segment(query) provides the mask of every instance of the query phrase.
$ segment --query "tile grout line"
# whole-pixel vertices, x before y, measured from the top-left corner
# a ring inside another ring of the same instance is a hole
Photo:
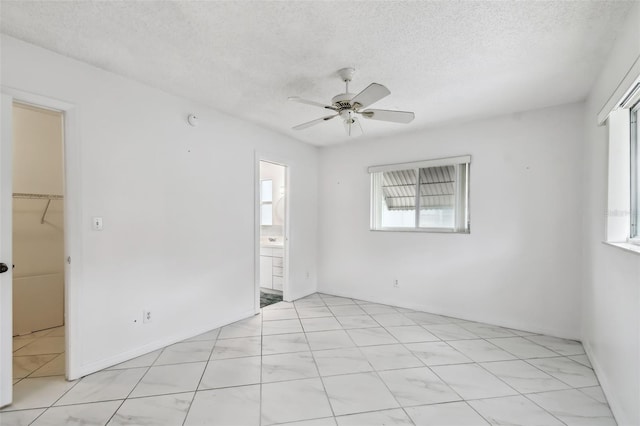
[[[419,362],[424,365],[421,367],[412,367],[415,368],[427,368],[435,374],[421,359],[415,356],[413,352],[404,345],[405,344],[391,334],[385,326],[381,323],[371,314],[365,311],[368,316],[372,318],[375,322],[379,324],[377,328],[381,328],[395,339],[396,339],[397,343],[382,345],[364,345],[360,346],[356,344],[355,348],[359,351],[372,369],[369,373],[374,373],[376,377],[380,380],[398,405],[398,406],[405,414],[410,421],[415,425],[413,418],[408,413],[403,405],[398,400],[395,394],[391,390],[388,385],[380,375],[380,371],[373,366],[362,349],[363,347],[400,345],[406,350]],[[444,384],[463,400],[461,396],[447,384],[436,375]],[[396,369],[386,369],[381,371],[390,371],[403,370],[407,368],[400,368]],[[345,330],[353,342],[355,345],[355,342],[347,330]],[[359,413],[352,413],[349,415],[361,414],[366,412],[361,412]],[[406,318],[401,312],[397,313]],[[355,374],[353,373],[346,373],[342,375]],[[416,323],[415,325],[420,325]]]
[[[193,395],[185,413],[185,415],[182,424],[184,426],[188,417],[190,410],[192,406],[201,384],[203,377],[206,372],[214,352],[221,329],[221,326],[219,331],[215,338],[208,357],[203,370],[193,392]],[[159,353],[158,359],[160,355]]]
[[[37,368],[24,378],[37,378],[32,376],[47,365],[51,363],[61,356],[65,354],[64,352],[59,354],[44,364]],[[49,377],[62,376],[66,376],[66,370],[62,375],[58,374],[53,374],[45,376],[37,376],[40,377]]]
[[[472,363],[450,364],[451,365],[466,365],[470,364],[478,366],[503,383],[509,388],[518,393],[519,396],[525,396],[516,389],[515,389],[499,377],[494,374],[490,371],[485,368],[478,362],[472,359],[468,356],[451,345],[446,341],[442,340],[446,345],[456,352],[459,353],[472,361]],[[462,397],[458,392],[454,389],[439,375],[435,371],[430,368],[431,366],[427,365],[422,359],[418,358],[420,362],[423,362],[428,369],[440,379],[442,383],[446,384],[450,389],[460,397],[462,401],[484,419],[490,423],[489,419],[488,419],[479,412],[470,404],[469,404],[467,399]],[[481,340],[511,355],[516,357],[519,361],[522,358],[501,348],[486,339],[479,336],[478,335],[478,339],[464,339],[467,340]],[[554,418],[556,418],[554,415],[542,407],[540,407],[542,410],[550,415]],[[400,342],[413,356],[414,352],[410,349],[405,346],[404,343]],[[463,327],[462,328],[468,331],[473,334],[475,333]],[[476,400],[489,399],[491,398],[479,398]],[[383,325],[382,326],[388,333],[388,329]],[[504,396],[499,397],[492,397],[495,398],[503,398]],[[514,337],[521,337],[514,334]],[[510,338],[509,336],[504,338]],[[441,366],[446,366],[444,365],[438,365]],[[402,315],[406,318],[408,317]],[[528,400],[530,398],[525,398]],[[538,344],[533,342],[531,343]]]
[[[471,360],[471,362],[465,364],[475,364],[481,367],[485,371],[493,377],[502,382],[509,388],[517,392],[517,395],[512,395],[514,396],[521,395],[519,396],[524,396],[524,395],[515,389],[512,388],[509,384],[504,382],[502,379],[491,372],[486,370],[481,364],[480,366],[480,362],[473,360]],[[477,336],[476,339],[471,339],[473,340],[480,340],[484,341],[488,344],[495,347],[499,350],[503,351],[508,354],[515,357],[514,361],[518,360],[522,361],[524,359],[519,356],[509,352],[509,351],[505,350],[502,348],[487,340],[489,338],[482,338],[479,336]],[[442,339],[438,336],[435,336],[445,343],[446,343],[448,347],[457,352],[460,353],[457,349],[448,343],[447,340],[454,340],[452,339]],[[367,315],[371,316],[386,332],[389,332],[388,328],[379,323],[372,315],[365,311]],[[436,375],[442,382],[446,384],[448,382],[441,380],[443,379],[439,376],[427,365],[426,367]],[[551,349],[546,347],[543,345],[539,345],[538,343],[529,341],[531,342],[531,343],[545,348],[546,349],[550,350],[552,352],[557,353]],[[465,402],[472,409],[477,412],[464,398],[460,399]],[[362,354],[362,347],[366,347],[366,345],[362,346],[360,346],[356,345],[356,346]],[[551,415],[555,418],[556,417],[543,408],[541,406],[541,409]],[[508,336],[511,337],[524,337],[513,333],[513,336]],[[348,329],[344,329],[344,325],[342,329],[346,331],[350,338],[351,337],[349,333],[348,334]],[[412,351],[405,347],[412,355],[414,351]],[[374,372],[379,376],[378,371],[374,369]],[[424,329],[423,324],[418,324],[415,324],[422,327]],[[400,344],[404,346],[405,342],[399,342]],[[468,356],[463,353],[460,354],[468,358]],[[563,355],[559,354],[557,354],[563,357],[568,357]],[[470,332],[470,331],[463,327],[462,328],[467,331]],[[462,340],[470,340],[470,339],[459,339]],[[480,416],[484,418],[485,417],[479,414],[481,413],[478,413]],[[499,360],[495,360],[497,361],[493,361],[494,362],[499,362]],[[487,398],[479,398],[482,399],[489,399]],[[421,359],[420,361],[424,364],[424,363]],[[383,384],[384,382],[386,386],[386,381],[385,383],[383,379]],[[427,329],[428,333],[429,332],[431,331]],[[453,392],[457,394],[457,392],[453,391]],[[381,346],[379,345],[373,345],[376,346]],[[396,337],[392,335],[394,338]],[[491,361],[487,361],[487,362],[491,362]],[[456,365],[458,364],[454,364],[452,365]],[[450,386],[446,385],[450,388]],[[334,316],[335,318],[335,313]],[[453,324],[455,323],[450,323]],[[387,326],[390,327],[392,326]],[[509,337],[504,337],[507,338]],[[417,342],[420,343],[422,342]],[[497,398],[499,397],[494,397]]]
[[[529,360],[536,359],[550,359],[565,358],[571,360],[565,356],[556,356],[558,357],[538,358],[526,358],[520,359],[534,368],[540,371],[557,380],[573,389],[577,388],[576,387],[559,378],[554,375],[531,363]],[[594,371],[593,374],[596,379],[598,387],[600,383]],[[589,386],[583,386],[585,387],[596,386],[596,385],[591,385]],[[580,366],[582,364],[576,363]],[[589,368],[584,366],[582,367]],[[570,360],[574,362],[576,361]]]
[[[532,399],[528,397],[528,395],[539,394],[550,392],[554,392],[576,390],[581,393],[588,397],[590,396],[579,390],[586,387],[575,387],[558,378],[543,370],[537,366],[531,363],[526,359],[522,359],[522,361],[544,373],[566,385],[570,387],[570,389],[562,389],[558,390],[546,391],[523,394],[525,398],[551,415],[555,418],[558,417],[552,413]],[[594,385],[601,388],[600,382],[594,371],[594,376],[596,377],[597,385]],[[608,401],[606,405],[610,412],[611,412]],[[559,422],[560,421],[566,425],[567,423],[562,420],[558,418]],[[596,398],[590,398],[593,400],[599,403],[601,402],[594,399]],[[567,356],[561,356],[564,358],[571,359]],[[592,386],[585,386],[588,387],[594,387]],[[581,365],[583,364],[577,363]]]
[[[457,395],[461,398],[461,402],[463,402],[470,408],[475,412],[489,424],[491,423],[490,419],[489,419],[484,416],[470,404],[466,398],[462,397],[456,390],[452,388],[450,384],[445,380],[435,371],[428,365],[425,366],[443,383]],[[515,389],[499,377],[494,374],[481,366],[479,362],[472,360],[474,362],[470,365],[476,365],[486,371],[494,377],[504,383],[508,387],[519,394],[521,396],[523,396],[519,391]],[[446,341],[442,340],[442,341],[455,351],[468,358],[468,359],[472,359],[470,357],[455,348]],[[465,339],[468,340],[481,340],[486,341],[486,339],[478,337],[478,339]],[[451,364],[454,365],[467,365],[471,363],[465,363],[463,364]],[[492,398],[480,398],[477,400],[490,399]],[[495,398],[504,398],[504,395],[499,397],[492,397]],[[413,353],[409,348],[405,348],[412,353]],[[487,341],[490,345],[492,343]],[[514,356],[514,354],[510,354]],[[465,329],[464,327],[461,328]],[[543,411],[547,412],[546,410]],[[501,350],[503,349],[499,348]]]
[[[122,401],[118,406],[113,413],[109,418],[105,424],[107,424],[113,419],[120,409],[129,398],[131,394],[140,383],[147,374],[153,365],[158,359],[164,350],[166,348],[162,348],[162,350],[158,354],[151,364],[147,367],[147,371],[145,371],[138,381],[131,389],[129,393]],[[119,371],[117,370],[108,370],[104,369],[99,371]],[[118,401],[118,399],[114,399],[113,401]],[[80,379],[80,380],[84,379],[85,376]],[[105,402],[103,401],[97,401],[100,402]],[[143,368],[145,367],[140,367]]]
[[[411,422],[411,423],[415,425],[413,418],[409,415],[404,406],[400,402],[396,396],[389,387],[385,380],[381,376],[379,371],[375,369],[366,356],[358,346],[358,349],[369,364],[372,367],[376,377],[380,380],[390,394],[397,403],[399,408],[403,411],[406,416]],[[418,368],[423,368],[421,367],[415,367]],[[384,371],[389,371],[388,369]]]
[[[357,374],[362,374],[373,373],[384,386],[392,397],[398,406],[405,414],[414,425],[416,424],[408,414],[393,392],[391,390],[387,384],[362,350],[360,346],[357,345],[350,334],[345,330],[346,334],[351,340],[355,347],[361,355],[366,361],[372,369],[370,372],[360,373],[354,373]],[[386,329],[371,315],[370,315],[375,322],[377,322],[386,332]],[[361,414],[359,413],[351,413],[354,414]]]
[[[314,351],[311,349],[311,345],[308,343],[307,332],[303,331],[306,340],[309,347],[309,351],[312,359],[314,363],[324,394],[326,400],[331,412],[334,423],[338,424],[336,420],[336,415],[328,393],[316,359],[314,355]],[[299,315],[296,307],[294,304],[294,309],[296,310],[296,314]],[[328,308],[326,304],[324,305]]]
[[[476,365],[503,383],[509,388],[518,393],[518,396],[527,397],[516,389],[507,383],[501,378],[485,368],[478,361],[472,360],[474,365]],[[470,404],[469,404],[467,399],[458,394],[458,392],[451,388],[451,386],[439,375],[434,371],[427,364],[427,366],[437,377],[457,394],[461,397],[464,402],[479,415],[484,419],[490,423],[489,419],[488,419],[479,412]],[[502,348],[494,344],[485,338],[478,336],[478,339],[464,339],[467,340],[481,340],[517,358],[515,359],[524,361],[521,357]],[[446,341],[442,341],[455,351],[468,358],[471,359],[471,358],[451,345]],[[506,396],[499,396],[501,397],[479,398],[474,400],[477,400],[500,398],[504,398]],[[542,407],[540,407],[542,410],[552,416],[552,417],[557,419],[557,417]],[[469,330],[463,326],[460,327],[470,332],[472,334],[476,333],[470,330]],[[540,345],[535,342],[530,342],[542,347],[545,346]],[[514,332],[514,337],[519,337],[524,338],[521,336],[517,336]],[[413,355],[413,351],[408,348],[405,349],[409,350]],[[470,364],[468,363],[461,364],[451,364],[456,365]],[[548,348],[545,348],[553,352],[558,353]],[[558,420],[565,424],[559,418]],[[512,338],[510,337],[502,337],[505,338]],[[525,399],[530,400],[529,397]],[[500,361],[494,361],[497,362],[502,362]],[[530,365],[532,364],[526,363]]]
[[[44,409],[30,424],[34,423],[36,421],[50,409],[54,407],[56,403],[74,388],[75,388],[82,379],[82,378],[76,380],[76,383],[75,383],[54,401],[53,402],[52,404],[45,408],[43,407]],[[67,381],[66,378],[66,371],[64,380]]]
[[[525,394],[521,392],[513,386],[512,386],[500,377],[490,371],[486,368],[480,363],[476,363],[479,367],[507,385],[511,389],[518,393],[518,395],[510,395],[513,396],[518,396],[523,397],[528,400],[531,401]],[[545,412],[565,425],[565,423],[559,419],[552,413],[537,404],[533,403]],[[475,400],[494,399],[508,397],[510,396],[501,396],[503,397],[480,398]],[[484,418],[490,423],[490,420],[482,416]],[[471,404],[467,404],[470,405],[477,412]],[[547,392],[548,391],[543,391],[539,393]],[[525,361],[521,359],[517,360]],[[495,361],[498,362],[503,362],[501,361]]]
[[[523,394],[525,395],[521,395],[536,406],[543,410],[545,412],[552,416],[554,418],[561,422],[562,424],[567,425],[567,423],[543,407],[535,401],[528,397],[527,394]],[[543,393],[545,392],[541,392],[539,393]]]
[[[130,391],[118,407],[109,418],[105,424],[107,424],[113,419],[124,404],[129,398],[135,389],[141,382],[146,375],[157,360],[159,356],[163,353],[166,348],[165,346],[156,358],[153,363],[146,367],[146,371],[145,372],[131,389]],[[120,371],[118,370],[108,370],[111,371]],[[85,376],[79,380],[83,380]],[[100,371],[106,371],[105,369]],[[143,368],[145,367],[140,367]]]
[[[32,420],[29,424],[33,424],[45,413],[54,405],[50,405],[49,407],[39,407],[35,409],[42,409],[42,412],[36,416],[36,418]],[[46,335],[36,337],[32,342],[28,343],[17,350],[19,350],[28,346],[33,343],[37,342],[40,338],[45,336],[53,331],[52,329],[50,332],[45,334]],[[33,374],[35,370],[34,370],[25,377],[22,378],[11,386],[14,386]],[[13,353],[13,358],[20,357],[15,355],[16,350]],[[72,385],[67,391],[71,390],[76,385]],[[65,391],[60,398],[66,394]],[[14,411],[20,411],[19,409]],[[55,403],[57,400],[53,402]]]
[[[513,396],[522,396],[548,414],[554,418],[558,418],[543,407],[540,406],[527,396],[532,395],[558,391],[567,391],[576,390],[582,395],[601,404],[595,397],[585,393],[581,389],[592,388],[601,388],[599,380],[596,375],[596,384],[592,385],[575,387],[569,384],[555,376],[543,370],[539,367],[531,363],[530,360],[537,359],[565,359],[593,371],[592,367],[586,366],[582,363],[574,360],[569,357],[573,356],[584,355],[584,353],[580,354],[565,355],[558,352],[553,349],[526,338],[529,336],[539,336],[539,334],[525,335],[520,335],[513,332],[513,336],[487,337],[482,337],[478,336],[473,339],[443,339],[430,331],[424,325],[441,325],[439,324],[428,324],[420,323],[404,315],[407,312],[398,311],[397,314],[415,323],[411,325],[390,325],[384,326],[373,315],[388,315],[385,313],[371,314],[362,308],[365,304],[361,304],[357,303],[357,299],[347,299],[353,303],[348,304],[328,305],[324,299],[320,296],[319,300],[323,303],[323,306],[312,306],[326,308],[333,314],[325,317],[309,317],[312,318],[331,318],[338,322],[342,328],[337,329],[308,331],[304,328],[296,303],[292,303],[293,309],[296,313],[298,322],[301,326],[302,332],[308,345],[319,378],[323,386],[324,392],[327,399],[329,398],[324,381],[325,377],[343,376],[357,373],[344,373],[336,375],[322,376],[315,356],[316,352],[328,351],[338,349],[350,349],[357,348],[359,352],[364,358],[372,369],[371,373],[375,373],[375,375],[385,386],[397,403],[411,421],[413,421],[404,408],[399,402],[380,374],[381,372],[388,371],[403,370],[413,368],[423,368],[419,367],[385,369],[379,371],[373,367],[367,357],[363,352],[363,348],[375,346],[381,346],[400,345],[437,377],[441,382],[445,384],[456,394],[460,396],[457,392],[450,387],[448,383],[441,378],[431,367],[466,365],[476,365],[517,393],[516,395],[490,397],[488,398],[478,398],[469,400],[460,398],[477,413],[484,418],[468,401],[474,401],[490,399],[496,399]],[[443,342],[452,350],[467,358],[471,358],[450,344],[451,341],[465,341],[468,340],[480,340],[498,349],[515,357],[516,359],[479,361],[472,359],[467,363],[445,364],[429,366],[423,360],[417,357],[414,352],[405,346],[414,343],[428,343]],[[569,387],[569,389],[523,393],[515,389],[501,378],[486,368],[483,364],[498,362],[508,362],[511,361],[519,361],[524,362],[531,367]],[[370,318],[379,325],[379,328],[396,340],[396,343],[388,343],[369,345],[357,345],[351,335],[350,330],[367,330],[373,328],[365,326],[353,328],[345,328],[339,320],[337,315],[331,310],[331,306],[357,306],[364,312],[360,314],[348,315],[345,316],[365,316]],[[322,332],[324,331],[343,331],[355,346],[348,348],[331,348],[327,349],[311,350],[307,337],[308,333]],[[509,338],[521,338],[534,345],[539,346],[555,354],[554,356],[528,357],[522,357],[511,352],[497,345],[488,339],[507,339]],[[388,328],[395,327],[404,327],[417,326],[427,331],[440,340],[423,341],[413,342],[404,342],[390,332]],[[183,422],[183,426],[186,421],[189,411],[196,396],[205,373],[209,365],[212,361],[213,353],[217,344],[218,340],[225,340],[219,338],[220,330],[214,339],[214,343],[196,388]],[[261,315],[261,329],[260,372],[260,414],[262,411],[262,387],[264,378],[262,373],[263,359],[264,356],[263,351],[264,325],[265,321],[276,321],[274,320],[267,320]],[[126,401],[130,399],[138,399],[138,397],[130,397],[135,389],[145,377],[166,348],[166,346],[157,356],[141,377],[110,418],[110,421]],[[38,415],[33,421],[35,421],[50,409],[87,376],[81,378],[72,386],[68,389],[48,407],[43,407],[43,412]],[[24,378],[20,378],[14,385],[25,379],[57,358],[62,354],[58,354],[54,358],[37,368]],[[68,404],[63,406],[69,406],[98,403],[106,401],[96,401],[74,404]],[[140,398],[183,393],[185,392],[175,392],[166,394],[141,396]],[[458,323],[450,322],[451,325],[457,325],[471,334],[476,334],[462,326],[458,325]],[[47,336],[47,334],[40,336],[35,340],[24,346],[25,347],[36,342],[38,340]],[[330,401],[328,400],[329,406],[333,414],[334,421],[336,416]],[[308,351],[296,351],[281,353],[283,354],[307,352]],[[273,334],[275,335],[301,334],[299,333],[287,333]],[[231,359],[245,358],[250,356],[224,358]],[[180,365],[189,363],[175,363],[167,365]],[[285,382],[289,380],[280,380],[272,383]],[[364,411],[357,413],[350,414],[358,414],[373,411]],[[118,371],[122,369],[113,369],[108,371]],[[223,388],[232,388],[238,386],[229,386]],[[435,404],[422,404],[415,406],[430,405]],[[246,336],[242,336],[237,339],[246,338]],[[23,410],[29,410],[35,408],[26,408]],[[260,425],[262,421],[262,416],[260,416]],[[491,326],[498,328],[504,328],[497,326]],[[562,424],[566,423],[558,419]],[[20,355],[24,357],[30,355]],[[54,376],[44,376],[48,378]],[[306,378],[292,380],[302,380]],[[21,410],[11,410],[14,411],[23,411]],[[376,411],[385,411],[383,410],[373,410]],[[261,314],[265,311],[261,310]],[[510,332],[510,330],[504,329]]]
[[[523,358],[504,349],[487,340],[489,338],[483,338],[477,335],[476,339],[459,339],[462,340],[480,340],[484,341],[488,344],[495,347],[499,350],[503,351],[515,357],[514,361],[518,360],[523,361],[525,360]],[[477,365],[493,377],[502,382],[509,388],[517,392],[517,395],[511,395],[514,396],[526,396],[521,393],[515,389],[514,389],[507,383],[499,377],[484,368],[484,366],[480,365],[480,362],[474,360],[470,360],[473,362],[465,364],[473,364]],[[552,352],[557,354],[561,357],[569,358],[567,357],[569,356],[565,355],[559,354],[555,351],[551,349],[537,343],[538,342],[533,342],[528,339],[525,339],[533,344],[534,344],[545,348]],[[456,349],[456,348],[449,344],[447,340],[442,339],[438,336],[435,336],[445,343],[453,350],[468,358],[467,354],[462,353]],[[379,323],[372,315],[365,311],[366,314],[371,317],[388,333],[389,331],[387,327],[390,327],[392,326],[385,326]],[[362,355],[362,347],[373,346],[381,346],[379,345],[366,345],[360,346],[356,345],[356,347],[361,353]],[[426,365],[426,367],[436,375],[442,382],[446,384],[447,382],[442,380],[442,378],[436,374],[433,370],[431,370],[430,366]],[[507,337],[503,336],[504,338],[517,337],[524,338],[524,336],[521,336],[517,334],[513,333],[513,336],[511,336]],[[467,400],[463,398],[460,399],[465,402],[468,406],[476,412],[478,412],[469,404],[468,404]],[[540,407],[542,410],[550,415],[554,418],[557,418],[550,413],[545,409],[541,407]],[[353,342],[353,340],[348,332],[348,329],[345,329],[343,325],[343,330],[347,332],[347,333]],[[374,369],[373,371],[380,377],[378,371]],[[423,324],[421,324],[417,323],[416,325],[420,326],[424,329]],[[488,362],[499,362],[502,360],[496,360],[494,361],[485,361]],[[405,347],[412,355],[413,351]],[[400,344],[404,346],[404,342],[399,341]],[[491,399],[489,398],[480,398],[477,400],[487,399]],[[385,381],[381,379],[385,385],[386,387],[386,383]],[[463,327],[462,328],[467,331],[470,332],[470,331]],[[478,413],[478,414],[483,418],[485,417]],[[424,364],[423,360],[418,360],[420,361]],[[567,384],[569,386],[573,389],[576,389],[574,388]],[[457,392],[453,391],[453,388],[452,390],[453,392],[457,394]],[[392,392],[391,393],[394,397],[395,399],[395,394],[394,396]],[[429,332],[431,331],[427,329],[428,333]],[[454,365],[460,365],[458,364],[451,364]],[[501,397],[494,397],[497,398],[503,398]],[[336,317],[335,313],[333,317]],[[390,334],[395,338],[391,333],[388,334]],[[398,404],[403,408],[402,405]],[[544,372],[542,372],[546,374],[548,373]],[[447,339],[450,340],[454,340],[452,339]],[[450,324],[454,324],[456,323],[452,323]],[[421,343],[423,342],[419,342],[417,343]],[[541,358],[545,358],[547,357],[543,357]],[[509,361],[511,360],[507,360],[505,361]],[[450,388],[450,386],[446,385]],[[560,421],[563,423],[565,422]],[[402,314],[401,311],[400,314]],[[526,399],[529,400],[529,398]],[[366,360],[366,355],[365,358]],[[406,409],[405,412],[406,414]]]
[[[447,381],[446,381],[432,369],[427,364],[427,366],[437,377],[457,394],[461,397],[464,402],[484,419],[490,423],[489,419],[488,419],[480,413],[470,404],[469,404],[467,399],[462,397],[458,392],[449,385]],[[473,364],[471,365],[476,365],[503,383],[509,388],[518,393],[519,396],[525,396],[519,391],[507,383],[501,378],[482,366],[481,363],[473,360]],[[515,360],[524,360],[518,356],[496,345],[489,341],[485,338],[478,336],[478,339],[464,339],[467,340],[481,340],[517,358]],[[442,341],[455,351],[470,359],[470,357],[458,350],[446,341]],[[542,410],[550,415],[554,418],[557,417],[542,407],[540,407]],[[462,326],[462,328],[468,331],[473,334],[476,332],[469,330]],[[479,398],[476,400],[488,399],[492,399],[490,398]],[[492,397],[495,398],[503,398],[504,396],[500,397]],[[409,348],[406,349],[413,353]],[[463,365],[461,364],[451,364],[454,365]],[[446,366],[444,365],[437,365],[440,366]],[[509,359],[504,361],[510,361]],[[463,364],[469,364],[468,362]],[[500,361],[494,361],[497,362],[502,362]],[[530,398],[525,398],[528,400]],[[514,337],[516,336],[514,333]]]

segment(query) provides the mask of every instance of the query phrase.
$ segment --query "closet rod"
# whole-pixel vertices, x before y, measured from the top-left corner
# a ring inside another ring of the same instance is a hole
[[[46,194],[26,193],[13,193],[13,198],[26,199],[42,199],[55,200],[59,200],[63,199],[63,195],[50,194]]]
[[[40,199],[47,200],[47,203],[43,212],[40,223],[44,224],[47,212],[51,202],[51,200],[62,200],[64,196],[53,194],[46,194],[24,193],[13,193],[13,198],[24,199]]]

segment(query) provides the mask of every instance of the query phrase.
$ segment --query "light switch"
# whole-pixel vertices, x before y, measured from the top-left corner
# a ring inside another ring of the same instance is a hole
[[[101,217],[93,217],[92,226],[93,226],[93,230],[98,231],[102,231],[103,229],[103,218]]]

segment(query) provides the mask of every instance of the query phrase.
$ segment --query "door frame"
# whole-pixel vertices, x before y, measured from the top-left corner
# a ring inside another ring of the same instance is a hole
[[[78,112],[74,104],[61,100],[27,92],[13,88],[2,86],[0,90],[2,96],[0,149],[2,165],[2,185],[0,192],[2,199],[2,228],[12,229],[12,149],[13,145],[12,122],[13,103],[17,102],[62,112],[64,117],[63,155],[64,179],[63,183],[65,276],[64,284],[65,352],[66,361],[65,365],[66,379],[73,380],[80,377],[78,358],[79,338],[79,306],[78,302],[80,290],[82,257],[81,147],[79,135]],[[1,283],[0,296],[1,325],[0,330],[0,407],[12,403],[12,327],[13,323],[12,312],[12,273],[7,273],[1,278],[10,281]],[[11,240],[6,244],[2,243],[3,256],[7,256],[11,251]],[[4,263],[10,264],[13,258],[3,258]]]
[[[254,308],[257,315],[260,311],[260,219],[260,162],[264,161],[285,167],[285,198],[283,240],[283,260],[284,264],[283,273],[283,301],[291,301],[290,296],[291,292],[289,278],[290,263],[289,258],[290,214],[290,203],[291,186],[290,182],[291,164],[286,159],[274,154],[268,153],[264,153],[255,151],[254,174],[254,287],[255,291]]]

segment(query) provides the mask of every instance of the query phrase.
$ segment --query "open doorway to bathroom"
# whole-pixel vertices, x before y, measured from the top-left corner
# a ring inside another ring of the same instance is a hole
[[[285,287],[287,266],[285,253],[286,249],[287,209],[287,166],[267,161],[259,161],[259,189],[260,233],[259,237],[260,255],[259,269],[260,303],[261,308],[270,304],[283,300],[283,294]]]

